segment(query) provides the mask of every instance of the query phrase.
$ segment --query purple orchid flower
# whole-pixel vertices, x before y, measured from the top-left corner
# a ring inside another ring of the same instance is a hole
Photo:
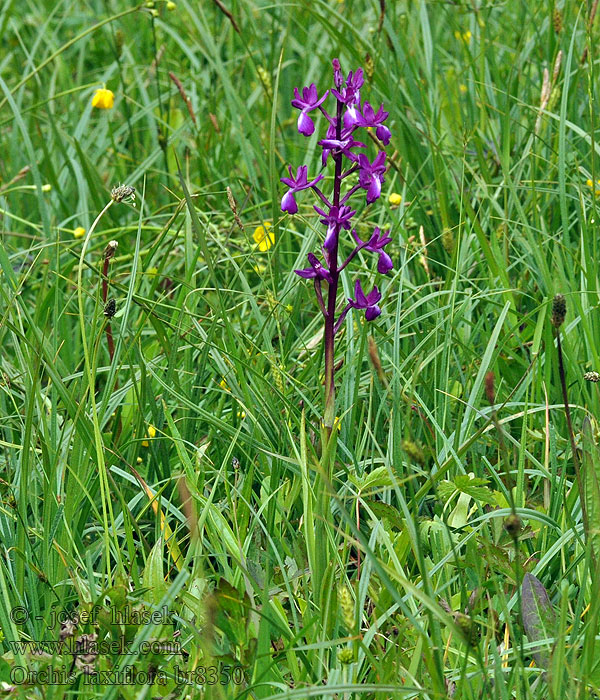
[[[367,128],[372,127],[376,127],[376,136],[385,145],[389,144],[391,137],[391,133],[388,127],[383,124],[390,114],[384,110],[382,104],[376,114],[369,102],[365,102],[362,109],[362,114],[359,114],[356,122],[358,126]]]
[[[318,175],[315,179],[309,182],[307,175],[307,165],[298,167],[295,178],[292,173],[292,167],[288,166],[290,178],[286,177],[280,178],[281,182],[287,185],[291,188],[283,197],[281,201],[281,210],[293,214],[297,213],[298,207],[294,197],[294,193],[312,187],[323,178],[322,174]]]
[[[346,105],[352,105],[360,102],[360,90],[364,84],[363,69],[359,68],[356,72],[350,71],[346,81],[346,86],[339,90],[335,89],[331,90],[332,94],[341,102]]]
[[[319,100],[316,86],[313,82],[311,85],[302,89],[302,98],[298,88],[294,88],[295,99],[291,101],[292,106],[301,110],[298,120],[298,131],[305,136],[309,136],[314,133],[315,127],[313,120],[308,116],[308,112],[317,108],[322,104],[330,92],[327,90]]]
[[[328,227],[325,239],[323,246],[326,251],[331,252],[337,243],[339,232],[342,229],[349,230],[351,225],[350,221],[356,212],[348,206],[343,205],[339,207],[334,205],[329,209],[329,214],[315,205],[314,210],[323,217],[319,221]]]
[[[349,298],[348,301],[351,308],[360,309],[366,309],[365,315],[366,321],[371,321],[378,317],[381,313],[381,309],[377,304],[381,299],[382,295],[377,286],[374,286],[372,291],[366,296],[363,290],[360,281],[356,279],[354,293],[356,300]]]
[[[373,252],[378,253],[379,257],[377,269],[380,274],[386,274],[393,269],[393,263],[389,255],[382,249],[393,240],[389,235],[389,229],[383,233],[379,227],[375,227],[373,234],[368,241],[362,241],[357,234],[355,228],[352,233],[357,242],[358,248]]]
[[[364,154],[358,154],[358,163],[360,167],[359,179],[359,183],[362,188],[367,190],[367,204],[371,203],[380,197],[381,191],[381,186],[384,180],[386,152],[380,151],[372,163],[368,159]]]
[[[293,271],[301,277],[307,279],[326,280],[330,285],[332,282],[332,278],[328,270],[320,263],[318,259],[313,253],[309,253],[307,257],[310,264],[310,268],[308,268]]]
[[[346,138],[338,139],[331,138],[323,139],[317,143],[324,148],[325,162],[330,152],[341,152],[345,157],[354,162],[357,160],[357,155],[353,154],[351,149],[360,147],[361,148],[366,148],[366,144],[356,141],[350,136]]]
[[[348,75],[346,82],[346,86],[338,90],[332,88],[332,94],[341,102],[346,105],[346,110],[343,117],[345,128],[350,129],[355,127],[358,123],[360,99],[360,90],[364,83],[363,71],[360,67],[355,73],[351,71]]]

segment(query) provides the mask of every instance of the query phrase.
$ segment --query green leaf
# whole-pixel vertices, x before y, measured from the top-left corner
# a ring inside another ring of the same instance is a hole
[[[586,511],[588,522],[588,533],[594,558],[597,562],[600,556],[600,454],[593,437],[593,427],[590,419],[587,415],[582,422],[582,444],[583,448],[582,463]]]
[[[143,586],[149,590],[148,596],[154,604],[158,604],[168,589],[164,579],[163,568],[163,544],[162,539],[156,542],[148,556],[142,579]]]
[[[441,500],[448,502],[456,493],[465,494],[482,504],[496,504],[496,499],[492,491],[485,485],[489,482],[485,479],[462,474],[464,475],[457,475],[452,481],[448,480],[442,481],[438,487],[438,494]]]
[[[381,501],[366,499],[362,499],[362,504],[366,506],[378,518],[388,520],[391,526],[399,530],[403,530],[403,520],[398,510],[393,506]]]
[[[554,636],[555,620],[555,614],[545,588],[541,582],[532,573],[526,573],[523,578],[522,589],[522,616],[525,632],[530,642],[540,642],[539,648],[532,653],[539,668],[547,670],[549,666],[551,648],[552,644],[549,640]]]
[[[368,490],[374,489],[387,488],[391,487],[393,484],[388,468],[384,466],[385,467],[379,467],[359,477],[355,475],[350,475],[350,479],[357,487],[363,493]]]

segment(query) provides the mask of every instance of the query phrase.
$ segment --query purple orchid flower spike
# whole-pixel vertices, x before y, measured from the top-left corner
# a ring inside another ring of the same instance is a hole
[[[333,87],[320,98],[314,83],[301,91],[295,87],[292,105],[300,110],[297,129],[307,137],[314,133],[315,126],[308,113],[318,107],[327,120],[326,135],[318,143],[322,150],[322,165],[327,167],[329,155],[334,162],[332,194],[329,200],[317,185],[324,176],[308,181],[306,165],[301,166],[294,177],[290,166],[289,176],[280,179],[289,188],[281,202],[281,209],[294,215],[298,210],[295,193],[311,187],[322,203],[314,208],[326,230],[322,246],[323,262],[313,253],[308,254],[308,267],[293,271],[300,277],[314,282],[315,294],[324,320],[325,406],[323,420],[326,440],[331,435],[335,419],[335,337],[351,309],[364,309],[366,321],[372,321],[382,313],[378,303],[383,296],[376,285],[368,295],[363,290],[359,279],[355,282],[354,296],[342,310],[338,310],[338,293],[342,272],[362,249],[378,255],[377,269],[380,274],[386,274],[393,269],[392,259],[384,249],[391,241],[388,231],[383,232],[377,227],[368,240],[362,241],[354,229],[353,234],[355,246],[343,263],[337,258],[345,245],[340,239],[342,233],[351,229],[352,219],[357,212],[348,203],[360,190],[366,190],[366,201],[368,206],[380,197],[386,169],[384,150],[377,154],[372,162],[360,151],[368,146],[356,138],[356,129],[375,127],[377,138],[386,146],[392,135],[384,123],[389,116],[382,106],[376,112],[369,102],[361,101],[361,92],[364,82],[363,72],[360,68],[344,77],[339,60],[333,59]],[[321,105],[328,95],[335,98],[335,110],[330,113]],[[352,175],[355,181],[346,187]]]
[[[310,264],[309,268],[294,270],[295,273],[301,277],[307,279],[323,280],[331,284],[332,280],[331,276],[328,270],[320,263],[318,259],[313,253],[309,253],[307,257]]]
[[[288,191],[283,197],[281,201],[281,210],[293,214],[297,213],[298,207],[294,197],[294,193],[314,186],[323,178],[322,174],[318,175],[315,179],[309,182],[307,175],[307,165],[298,167],[295,178],[292,173],[292,167],[288,166],[289,173],[290,177],[281,178],[280,181],[290,187]]]
[[[354,300],[350,298],[348,300],[350,307],[357,309],[366,309],[365,315],[366,321],[371,321],[378,317],[381,313],[381,308],[377,305],[382,296],[377,286],[374,286],[373,290],[366,296],[363,290],[360,281],[356,279],[354,294],[356,299]]]
[[[298,120],[298,131],[305,136],[309,136],[314,133],[315,127],[313,120],[308,116],[308,112],[317,108],[322,104],[330,92],[327,90],[319,100],[316,86],[313,82],[311,85],[302,89],[302,98],[298,88],[294,88],[295,99],[291,101],[292,106],[301,110]]]
[[[367,191],[367,204],[371,203],[380,197],[381,193],[381,186],[384,180],[384,175],[386,168],[385,163],[386,153],[381,150],[371,164],[370,160],[363,154],[358,154],[358,163],[360,167],[359,180],[360,186]]]
[[[382,249],[393,240],[389,235],[389,228],[386,232],[381,232],[379,227],[375,227],[373,235],[368,241],[362,241],[358,236],[355,229],[352,233],[358,245],[358,248],[373,252],[378,253],[379,257],[377,269],[380,274],[386,274],[393,269],[393,263],[389,255]]]
[[[358,126],[367,128],[372,127],[376,127],[376,136],[384,145],[388,145],[391,138],[391,133],[388,127],[383,124],[390,114],[384,110],[382,104],[376,114],[374,108],[366,101],[363,106],[362,113],[358,115],[357,120]]]

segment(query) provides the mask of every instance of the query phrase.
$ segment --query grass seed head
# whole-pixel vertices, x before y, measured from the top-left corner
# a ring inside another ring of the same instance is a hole
[[[554,297],[552,303],[552,318],[551,316],[552,324],[558,329],[564,322],[566,314],[566,300],[563,294],[558,293]]]

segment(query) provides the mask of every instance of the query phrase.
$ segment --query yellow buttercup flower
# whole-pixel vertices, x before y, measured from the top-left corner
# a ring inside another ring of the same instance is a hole
[[[393,192],[389,195],[388,199],[389,203],[393,206],[398,206],[401,204],[402,200],[402,196],[398,193]]]
[[[463,94],[465,94],[466,93],[468,89],[466,85],[464,84],[460,84],[459,87],[459,91]]]
[[[600,196],[600,179],[596,181],[596,185],[595,188],[594,188],[594,184],[592,180],[587,178],[586,185],[591,188],[596,190],[594,192],[596,196]]]
[[[86,230],[82,227],[77,227],[73,232],[74,239],[75,238],[81,238],[85,236]]]
[[[269,231],[272,225],[270,221],[266,221],[261,225],[260,225],[254,230],[253,237],[254,240],[258,246],[260,252],[265,252],[271,248],[274,243],[274,234]]]
[[[151,424],[148,426],[146,438],[154,438],[156,434],[156,428],[152,425]],[[142,446],[144,447],[148,447],[149,443],[147,439],[146,439],[142,441]]]
[[[114,104],[114,94],[112,91],[105,88],[97,89],[92,99],[92,107],[100,109],[111,109]]]
[[[472,34],[470,30],[461,33],[460,31],[456,30],[454,33],[454,35],[457,40],[461,40],[461,39],[466,42],[470,41]]]

